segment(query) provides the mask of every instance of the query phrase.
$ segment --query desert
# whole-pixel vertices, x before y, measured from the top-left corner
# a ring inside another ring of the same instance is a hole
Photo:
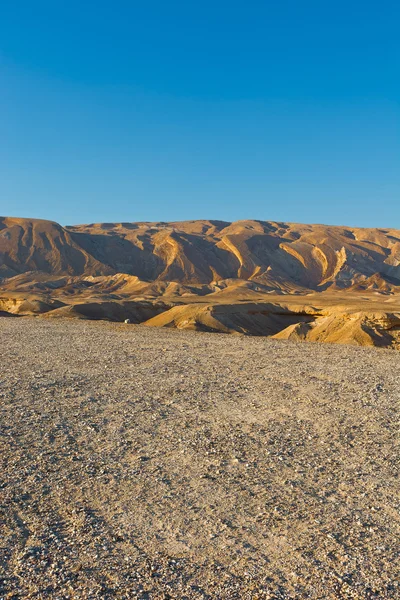
[[[400,496],[399,491],[400,231],[254,221],[196,221],[173,223],[104,223],[65,227],[47,220],[0,218],[1,456],[0,508],[2,533],[0,599],[78,599],[205,600],[394,599],[399,597]]]
[[[398,348],[400,343],[400,231],[393,229],[373,229],[246,220],[232,223],[212,220],[179,222],[133,223],[103,223],[63,227],[51,221],[5,217],[0,219],[0,310],[5,314],[46,318],[69,318],[129,321],[134,324],[236,334],[269,336],[300,341],[312,341]]]
[[[399,2],[326,2],[138,1],[20,0],[0,5],[0,600],[400,600],[400,205]]]
[[[262,336],[218,335],[214,333],[95,320],[0,317],[1,353],[0,407],[1,413],[1,598],[108,599],[116,598],[165,599],[398,599],[400,526],[399,513],[399,354],[391,349],[316,343],[305,344]]]

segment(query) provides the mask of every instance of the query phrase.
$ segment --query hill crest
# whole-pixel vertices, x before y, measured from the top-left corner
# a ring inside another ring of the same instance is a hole
[[[124,273],[148,282],[174,282],[186,285],[208,285],[230,279],[246,280],[265,286],[272,291],[305,293],[309,290],[345,289],[374,290],[388,292],[400,286],[400,231],[393,229],[356,228],[341,226],[313,225],[254,220],[244,220],[233,222],[206,220],[174,222],[96,223],[63,227],[52,221],[6,217],[0,217],[0,275],[7,279],[32,271],[55,276],[111,276]]]

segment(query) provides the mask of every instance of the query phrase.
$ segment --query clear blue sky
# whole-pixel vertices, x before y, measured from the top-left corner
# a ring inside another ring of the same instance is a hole
[[[204,0],[197,2],[186,0],[1,0],[0,5],[0,214],[53,219],[64,224],[105,221],[176,220],[207,218],[230,220],[249,218],[400,228],[400,5],[399,0],[304,0]]]

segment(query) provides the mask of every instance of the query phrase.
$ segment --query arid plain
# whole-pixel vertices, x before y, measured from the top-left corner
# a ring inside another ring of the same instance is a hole
[[[1,451],[0,516],[1,529],[0,598],[101,599],[351,599],[395,599],[399,597],[400,497],[399,483],[400,341],[400,231],[385,229],[362,229],[254,221],[197,221],[181,223],[109,223],[64,227],[50,221],[0,218]]]
[[[399,597],[399,418],[400,354],[391,350],[322,344],[303,344],[260,337],[230,336],[92,321],[27,318],[0,319],[1,351],[1,460],[2,598],[111,599],[115,598],[168,599],[395,599]]]

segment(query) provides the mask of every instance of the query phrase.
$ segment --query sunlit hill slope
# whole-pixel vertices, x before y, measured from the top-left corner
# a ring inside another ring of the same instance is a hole
[[[143,223],[104,223],[63,227],[51,221],[2,217],[0,221],[0,261],[1,291],[0,308],[5,315],[26,314],[119,320],[129,319],[152,325],[274,336],[292,339],[397,346],[400,280],[400,231],[389,229],[371,229],[258,221],[202,221]]]

